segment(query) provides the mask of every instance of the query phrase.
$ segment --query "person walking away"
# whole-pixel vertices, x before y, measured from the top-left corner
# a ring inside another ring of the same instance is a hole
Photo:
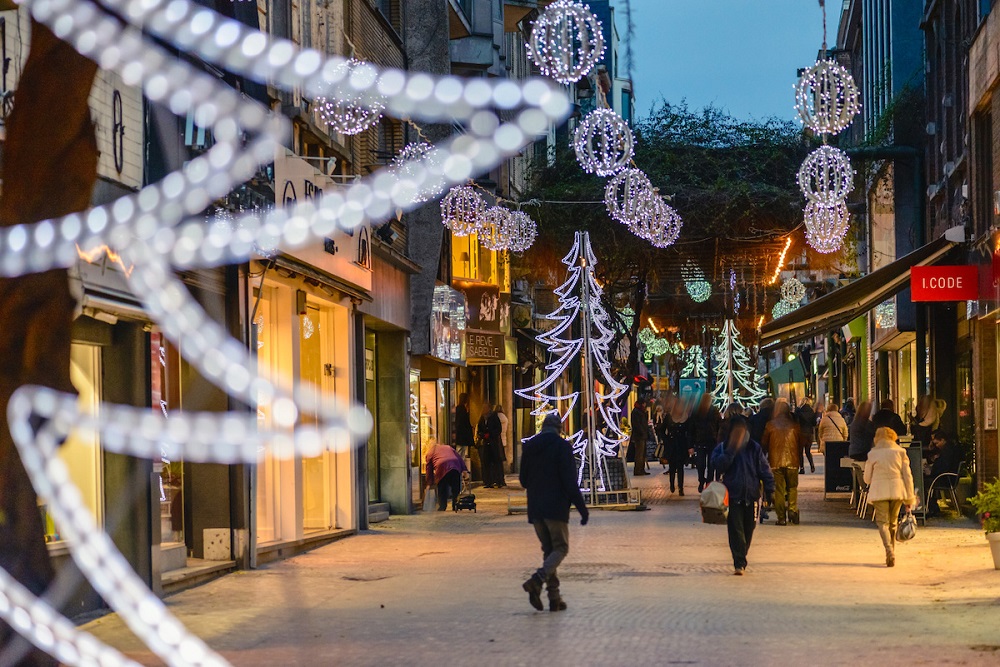
[[[873,447],[865,464],[864,480],[869,486],[868,503],[873,505],[875,510],[875,518],[885,551],[887,568],[895,565],[894,545],[900,510],[903,505],[908,511],[916,502],[913,479],[908,456],[905,450],[897,444],[898,434],[888,427],[881,427],[876,430]]]
[[[475,440],[474,431],[471,422],[471,417],[469,409],[469,397],[468,393],[460,393],[458,400],[458,404],[455,411],[455,447],[459,455],[464,458],[469,459],[475,446]]]
[[[657,458],[663,468],[663,474],[667,474],[667,459],[666,448],[667,434],[669,418],[669,408],[673,405],[674,397],[669,397],[662,403],[657,403],[653,416],[652,423],[653,433],[657,444],[656,448]]]
[[[872,408],[872,401],[863,401],[858,407],[855,417],[848,427],[849,435],[849,457],[857,461],[866,461],[869,453],[874,443],[875,428],[870,419]]]
[[[815,466],[812,453],[812,446],[815,437],[817,416],[815,411],[812,406],[812,398],[806,397],[803,401],[802,405],[796,410],[795,416],[799,424],[801,449],[800,456],[801,465],[799,469],[799,474],[805,474],[805,461],[808,460],[811,473],[815,473]]]
[[[668,470],[671,494],[676,490],[680,496],[684,496],[684,469],[694,452],[693,447],[689,444],[688,435],[689,427],[688,423],[689,415],[688,404],[684,401],[679,399],[674,402],[672,410],[668,420],[667,443]]]
[[[711,454],[716,445],[721,419],[718,409],[713,404],[711,394],[706,393],[701,396],[698,408],[689,419],[689,441],[695,452],[695,461],[698,472],[699,482],[698,491],[701,492],[714,476],[711,461]]]
[[[961,452],[943,429],[934,430],[931,436],[931,444],[935,452],[935,456],[929,467],[928,474],[924,476],[924,488],[929,490],[932,482],[940,475],[946,473],[952,473],[957,474],[961,463]],[[927,506],[928,511],[927,517],[939,516],[941,512],[936,494],[929,494]],[[958,480],[951,479],[947,482],[954,485]]]
[[[747,557],[756,523],[755,506],[760,498],[760,490],[763,485],[766,500],[770,503],[775,493],[775,480],[761,445],[750,438],[749,425],[744,418],[736,418],[731,425],[728,440],[718,444],[711,455],[713,468],[721,473],[723,482],[727,488],[729,496],[729,512],[727,520],[729,543],[734,565],[734,574],[742,577],[747,567]]]
[[[505,413],[502,405],[498,404],[495,409],[500,425],[500,440],[504,455],[504,461],[508,464],[505,468],[505,472],[514,472],[513,467],[513,444],[509,442],[508,434],[509,420]]]
[[[911,419],[910,432],[915,440],[926,446],[930,445],[932,433],[936,427],[939,417],[935,400],[930,395],[922,395],[919,400],[914,412],[910,416]]]
[[[906,427],[894,408],[894,402],[890,399],[883,399],[880,404],[880,409],[870,418],[876,430],[884,427],[893,430],[898,436],[907,434]]]
[[[543,552],[543,565],[521,586],[529,595],[529,603],[540,612],[543,608],[541,593],[544,585],[547,589],[550,611],[562,611],[568,607],[561,596],[557,568],[569,552],[569,512],[571,504],[576,507],[581,517],[581,525],[587,525],[589,513],[577,482],[576,461],[570,444],[560,436],[561,421],[558,415],[550,414],[544,418],[540,433],[527,440],[523,445],[519,479],[527,494],[528,520],[534,527]]]
[[[503,469],[504,454],[500,438],[500,433],[502,429],[500,420],[492,404],[488,404],[489,410],[481,419],[480,424],[479,437],[481,445],[480,453],[482,463],[484,488],[500,488],[506,485],[504,480]]]
[[[844,419],[846,424],[850,427],[854,419],[857,412],[855,407],[856,403],[854,397],[850,397],[845,400],[844,406],[841,411],[841,415]]]
[[[849,429],[842,415],[840,414],[839,407],[836,403],[830,402],[827,406],[826,410],[820,419],[819,426],[819,449],[821,453],[826,454],[826,443],[832,441],[847,441],[849,438]]]
[[[646,449],[649,436],[649,417],[646,411],[644,399],[637,399],[630,416],[632,430],[630,437],[629,448],[633,453],[634,463],[633,476],[647,475],[646,466]]]
[[[786,525],[789,518],[793,524],[799,524],[799,514],[797,502],[798,470],[800,466],[799,451],[799,426],[792,417],[788,403],[782,398],[776,403],[774,416],[765,428],[762,446],[767,455],[775,486],[774,503],[777,519],[777,525],[782,526]]]
[[[754,415],[749,418],[750,438],[756,442],[761,443],[766,425],[772,419],[775,402],[773,398],[767,397],[760,402],[758,410]]]
[[[425,460],[426,470],[426,485],[428,489],[435,483],[437,490],[438,511],[445,511],[449,497],[454,511],[456,508],[456,503],[461,490],[462,478],[469,475],[467,467],[464,460],[453,447],[439,443],[435,443],[428,449]]]

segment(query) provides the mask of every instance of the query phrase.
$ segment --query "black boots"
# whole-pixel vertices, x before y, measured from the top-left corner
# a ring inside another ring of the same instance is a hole
[[[536,573],[523,583],[522,588],[528,593],[530,605],[541,612],[544,608],[541,598],[544,580]]]

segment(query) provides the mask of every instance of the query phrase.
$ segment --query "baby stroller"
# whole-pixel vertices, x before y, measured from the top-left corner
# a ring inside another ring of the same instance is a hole
[[[471,493],[471,488],[467,479],[463,479],[461,490],[454,504],[453,509],[456,513],[460,510],[471,510],[477,514],[476,496]]]

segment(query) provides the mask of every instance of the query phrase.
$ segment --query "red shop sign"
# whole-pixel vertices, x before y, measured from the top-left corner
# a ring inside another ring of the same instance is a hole
[[[947,302],[958,301],[975,300],[979,298],[979,280],[977,266],[963,266],[914,266],[911,270],[911,301],[916,302],[943,301]]]

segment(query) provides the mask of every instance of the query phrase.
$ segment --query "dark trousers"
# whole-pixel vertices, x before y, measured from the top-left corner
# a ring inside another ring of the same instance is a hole
[[[808,459],[809,466],[811,471],[815,472],[815,466],[811,449],[812,447],[812,441],[808,442],[804,442],[801,447],[800,458],[802,464],[801,468],[805,470],[805,463]]]
[[[735,569],[745,569],[747,565],[747,556],[756,524],[755,515],[755,504],[746,504],[731,501],[727,521],[729,542]]]
[[[557,575],[557,568],[568,554],[569,546],[569,523],[545,519],[537,519],[533,524],[543,552],[543,564],[536,572],[536,576],[545,582],[549,599],[553,601],[560,599],[560,582]]]
[[[503,470],[503,457],[500,452],[502,451],[499,445],[494,443],[488,443],[482,449],[482,458],[483,480],[484,486],[505,486],[505,481]]]
[[[681,458],[670,460],[669,474],[670,486],[672,491],[675,487],[675,480],[677,489],[683,490],[684,482],[684,466],[685,460]]]
[[[454,508],[461,489],[461,476],[458,470],[452,470],[447,473],[437,485],[438,505],[439,512],[446,509],[449,496],[452,502],[452,507]]]
[[[695,448],[695,462],[698,473],[699,484],[703,485],[713,480],[714,472],[710,462],[712,447],[699,446]]]

